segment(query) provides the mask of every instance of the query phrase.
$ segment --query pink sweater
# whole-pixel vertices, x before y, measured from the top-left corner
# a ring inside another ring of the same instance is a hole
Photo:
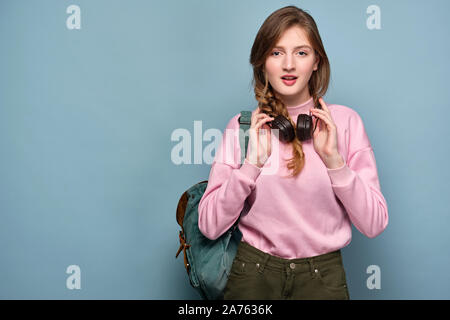
[[[388,223],[388,210],[386,201],[381,192],[374,153],[364,127],[362,120],[356,111],[346,106],[326,103],[337,127],[338,149],[346,164],[336,169],[328,169],[314,149],[312,139],[302,143],[305,156],[305,166],[296,178],[283,178],[290,173],[284,160],[292,157],[292,145],[278,141],[274,133],[272,137],[272,153],[263,167],[259,168],[246,162],[240,167],[239,163],[240,157],[238,113],[229,121],[212,165],[206,190],[199,204],[199,230],[210,239],[216,239],[231,227],[244,209],[244,213],[239,222],[239,228],[243,235],[243,241],[269,254],[288,259],[316,256],[343,248],[351,242],[351,222],[362,233],[370,238],[374,238],[384,230]],[[313,98],[297,106],[288,108],[291,119],[295,122],[299,113],[309,114],[309,109],[313,107]]]

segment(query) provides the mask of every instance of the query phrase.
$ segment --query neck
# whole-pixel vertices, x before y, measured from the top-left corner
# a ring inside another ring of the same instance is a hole
[[[295,107],[302,104],[311,99],[308,88],[305,88],[302,92],[297,95],[289,96],[285,96],[278,93],[275,93],[280,100],[284,103],[287,108],[291,107]]]
[[[312,97],[310,97],[310,98],[296,105],[287,106],[286,109],[291,117],[296,119],[299,113],[300,114],[309,114],[310,112],[309,110],[314,107],[314,102]]]

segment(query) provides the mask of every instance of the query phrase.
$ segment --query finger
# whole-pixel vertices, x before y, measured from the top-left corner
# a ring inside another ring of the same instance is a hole
[[[264,128],[266,131],[266,135],[268,139],[268,141],[271,141],[271,128],[266,124],[265,123]]]
[[[255,124],[255,128],[258,124],[263,123],[274,120],[275,119],[269,116],[265,116],[267,117],[260,117],[256,119]]]
[[[326,117],[331,121],[332,121],[331,115],[327,112],[323,110],[315,108],[311,110],[311,114],[315,115],[319,114],[323,114]]]
[[[264,113],[259,113],[261,114],[256,114],[252,117],[252,121],[256,123],[259,119],[263,118],[270,117],[270,116]]]
[[[266,127],[268,126],[264,124],[260,129],[259,132],[258,137],[259,143],[266,151],[267,149],[268,144],[269,146],[270,140],[268,139],[270,136],[270,128]]]
[[[270,127],[265,123],[263,123],[259,129],[259,134],[262,135],[267,135],[270,130]]]
[[[317,113],[316,116],[320,119],[324,121],[330,129],[335,128],[335,124],[323,114],[321,113]]]
[[[318,99],[320,100],[319,101],[324,111],[325,110],[327,112],[329,112],[329,110],[325,102],[322,97]]]
[[[321,131],[322,129],[322,125],[320,119],[318,117],[314,116],[313,124],[313,128],[318,128],[318,131]]]
[[[267,122],[271,121],[275,118],[267,117],[269,118],[264,118],[259,120],[256,122],[254,127],[255,129],[259,129],[261,126]]]
[[[268,127],[266,136],[267,138],[267,150],[269,156],[271,152],[271,128],[266,125],[264,125]]]
[[[253,121],[253,119],[254,119],[256,115],[260,114],[261,109],[258,107],[252,112],[251,121]]]

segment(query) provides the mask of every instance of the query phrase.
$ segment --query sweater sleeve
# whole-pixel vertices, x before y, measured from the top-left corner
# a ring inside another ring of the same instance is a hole
[[[240,167],[239,125],[237,115],[230,120],[222,137],[219,148],[212,164],[206,189],[199,203],[198,210],[199,218],[198,223],[199,229],[202,233],[206,237],[212,240],[216,239],[224,233],[235,223],[244,207],[245,201],[255,187],[256,181],[261,172],[261,168],[246,162]]]
[[[333,169],[327,169],[334,192],[345,208],[352,222],[358,230],[369,238],[373,238],[381,234],[388,224],[388,210],[386,201],[382,194],[379,181],[374,153],[360,116],[355,111],[349,118],[347,145],[348,153],[344,165],[339,168]]]

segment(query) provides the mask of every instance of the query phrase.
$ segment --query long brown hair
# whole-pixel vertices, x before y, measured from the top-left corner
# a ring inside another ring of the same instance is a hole
[[[313,99],[315,105],[319,104],[318,99],[326,93],[328,87],[330,75],[330,66],[318,29],[314,20],[308,13],[295,6],[287,6],[273,12],[270,16],[268,16],[260,28],[255,38],[251,51],[250,58],[250,62],[253,68],[253,75],[252,84],[258,105],[261,111],[276,115],[283,115],[288,119],[295,129],[295,124],[290,117],[283,101],[276,96],[274,91],[268,80],[264,67],[267,58],[284,32],[291,27],[298,26],[304,30],[307,35],[308,39],[314,50],[315,55],[319,57],[318,69],[313,72],[308,83],[309,92]],[[291,177],[297,176],[304,167],[305,157],[303,151],[302,142],[296,138],[291,142],[293,151],[293,157],[289,159],[287,167],[291,171]]]

